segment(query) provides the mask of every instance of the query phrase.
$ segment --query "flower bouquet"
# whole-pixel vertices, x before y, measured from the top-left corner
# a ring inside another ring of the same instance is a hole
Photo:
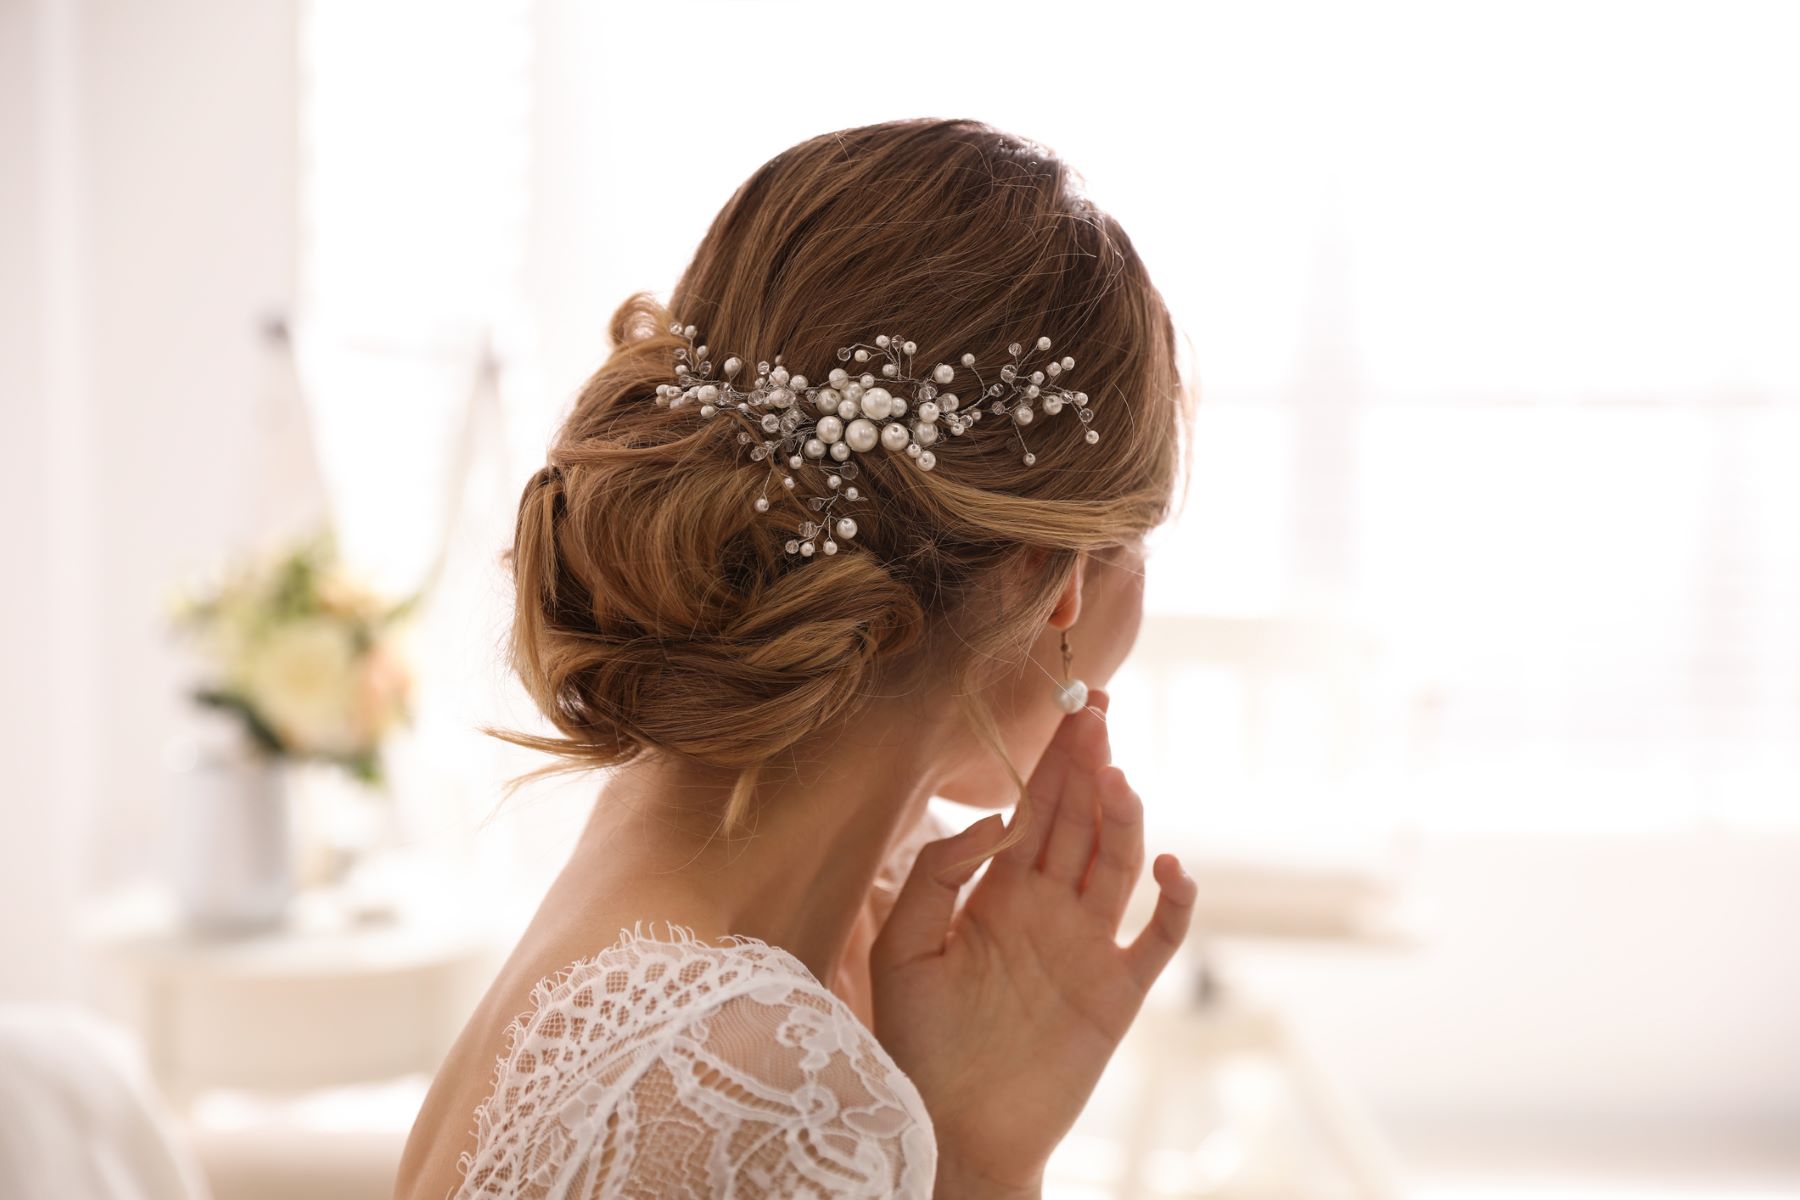
[[[414,677],[404,650],[405,620],[419,596],[391,603],[352,575],[337,559],[334,540],[328,531],[251,561],[237,563],[179,596],[173,605],[177,627],[193,635],[210,669],[210,677],[190,692],[197,703],[232,714],[255,745],[274,758],[334,762],[369,784],[383,783],[381,748],[385,738],[409,719]]]

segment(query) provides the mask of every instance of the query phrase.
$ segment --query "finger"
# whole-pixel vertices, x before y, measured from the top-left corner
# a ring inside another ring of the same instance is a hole
[[[1108,922],[1109,929],[1116,932],[1142,868],[1144,852],[1143,802],[1117,766],[1107,766],[1096,778],[1100,815],[1100,827],[1094,860],[1081,900],[1084,907]]]
[[[1099,826],[1099,815],[1094,775],[1077,769],[1073,769],[1065,782],[1052,819],[1039,869],[1045,876],[1077,889],[1092,860]]]
[[[1019,840],[1001,852],[995,860],[1010,867],[1033,868],[1040,861],[1050,826],[1055,816],[1057,798],[1062,792],[1070,765],[1067,743],[1076,728],[1073,718],[1064,718],[1028,781],[1025,794],[1015,810],[1012,820],[1024,826]]]
[[[1151,918],[1139,935],[1126,949],[1127,968],[1146,992],[1183,943],[1190,924],[1198,887],[1173,855],[1164,854],[1157,857],[1153,866],[1153,874],[1161,889]]]
[[[879,973],[922,957],[942,953],[960,889],[980,866],[982,852],[997,841],[1003,825],[1000,813],[993,813],[953,836],[928,842],[917,855],[909,873],[870,952],[871,969]],[[966,859],[973,859],[960,867],[955,864]]]
[[[1072,751],[1092,713],[1085,711],[1063,718],[1028,782],[1025,797],[1014,812],[1013,823],[1023,822],[1024,830],[1019,840],[996,856],[996,863],[1014,867],[1035,867],[1040,863],[1059,797],[1069,770]],[[1089,709],[1097,709],[1102,719],[1110,702],[1109,693],[1097,688],[1090,692]]]
[[[1077,887],[1089,869],[1100,824],[1095,782],[1097,772],[1107,767],[1111,754],[1103,715],[1084,710],[1071,719],[1082,728],[1073,740],[1055,811],[1050,819],[1040,870],[1050,877]]]

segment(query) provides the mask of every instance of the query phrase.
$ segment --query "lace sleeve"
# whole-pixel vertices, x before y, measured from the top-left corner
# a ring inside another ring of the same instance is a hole
[[[638,941],[577,967],[540,996],[533,1016],[515,1027],[508,1053],[501,1058],[493,1097],[477,1115],[478,1150],[465,1159],[464,1199],[595,1200],[610,1197],[930,1197],[937,1155],[931,1125],[916,1090],[854,1014],[783,951],[748,939],[738,946]]]

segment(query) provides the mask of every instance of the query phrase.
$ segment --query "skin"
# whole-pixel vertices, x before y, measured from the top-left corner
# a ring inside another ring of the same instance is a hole
[[[713,828],[732,783],[730,775],[648,758],[610,775],[578,842],[520,941],[438,1072],[405,1149],[394,1195],[439,1200],[459,1187],[458,1154],[474,1147],[471,1113],[485,1100],[507,1024],[527,1007],[534,982],[612,942],[636,921],[688,925],[705,941],[729,933],[753,935],[789,951],[848,1003],[915,1083],[932,1116],[939,1149],[939,1196],[1038,1196],[1044,1163],[1077,1117],[1154,981],[1184,937],[1196,889],[1171,854],[1156,859],[1157,907],[1145,928],[1122,947],[1115,936],[1144,859],[1142,804],[1109,756],[1103,688],[1128,653],[1143,619],[1142,543],[1102,556],[1086,556],[1024,660],[992,682],[988,696],[1012,760],[1028,781],[1023,841],[994,858],[957,913],[956,895],[1004,833],[1000,812],[923,849],[897,898],[874,893],[875,872],[934,795],[979,807],[1006,808],[1016,798],[1010,780],[941,692],[927,691],[872,700],[868,718],[807,758],[794,778],[772,781],[753,831],[727,842]],[[1068,717],[1054,703],[1064,630],[1073,652],[1073,672],[1091,685],[1089,707]]]

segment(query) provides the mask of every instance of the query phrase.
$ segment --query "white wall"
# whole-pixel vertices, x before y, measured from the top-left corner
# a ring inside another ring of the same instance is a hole
[[[64,899],[86,883],[153,864],[165,795],[160,751],[184,719],[181,664],[157,626],[164,589],[241,531],[248,479],[243,455],[265,366],[255,322],[287,304],[293,286],[297,169],[295,3],[176,0],[147,6],[122,0],[23,0],[0,6],[0,229],[7,267],[0,274],[0,394],[7,432],[0,442],[0,545],[5,545],[8,586],[0,591],[7,666],[0,689],[5,837],[0,838],[0,995],[57,991],[67,971]]]
[[[0,549],[4,554],[6,586],[0,588],[0,629],[4,629],[4,669],[0,671],[0,785],[4,831],[0,844],[0,996],[50,992],[65,963],[61,914],[72,889],[78,806],[67,776],[51,767],[56,750],[66,748],[56,701],[69,695],[56,647],[73,633],[66,608],[53,602],[53,588],[68,588],[86,551],[77,488],[61,503],[45,503],[63,465],[72,458],[80,413],[68,386],[66,362],[53,361],[49,343],[71,332],[70,292],[50,287],[70,254],[66,215],[53,210],[68,202],[68,156],[51,154],[51,141],[67,127],[72,99],[50,68],[68,52],[68,26],[44,4],[0,4],[0,241],[0,423]]]

